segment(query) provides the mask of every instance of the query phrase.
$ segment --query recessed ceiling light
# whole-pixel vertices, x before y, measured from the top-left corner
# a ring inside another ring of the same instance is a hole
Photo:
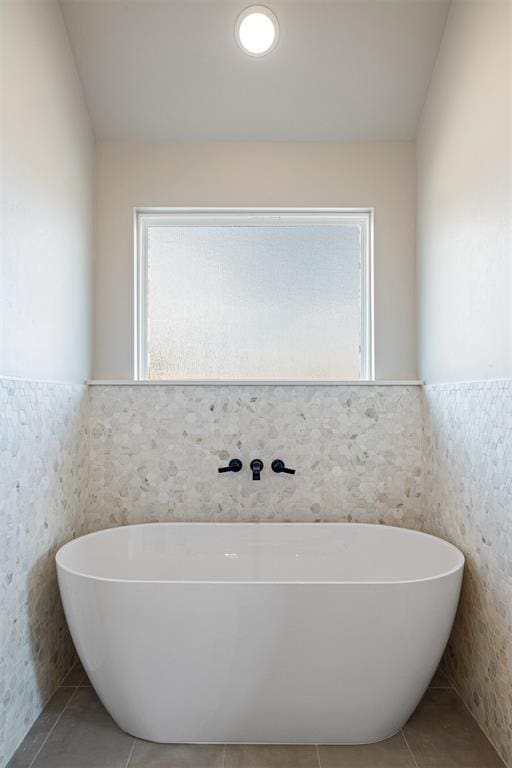
[[[278,21],[274,13],[264,6],[255,5],[244,10],[239,16],[236,22],[235,29],[236,40],[243,51],[249,55],[259,57],[267,54],[274,49],[277,44],[279,37],[279,28]]]

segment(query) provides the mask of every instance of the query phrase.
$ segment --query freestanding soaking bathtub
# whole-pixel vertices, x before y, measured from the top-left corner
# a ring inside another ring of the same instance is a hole
[[[161,742],[366,743],[388,738],[404,724],[419,702],[439,662],[449,636],[459,596],[464,560],[459,550],[443,540],[407,529],[361,524],[205,524],[158,523],[110,529],[86,535],[63,546],[57,554],[58,577],[67,620],[82,663],[101,700],[120,727],[136,737]]]

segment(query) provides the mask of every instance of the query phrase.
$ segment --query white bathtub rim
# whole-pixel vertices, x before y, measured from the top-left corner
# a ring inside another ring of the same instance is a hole
[[[465,557],[461,550],[452,543],[432,534],[404,527],[384,525],[376,523],[336,522],[317,523],[313,522],[231,522],[225,521],[219,522],[155,521],[153,522],[114,526],[89,533],[71,540],[60,547],[55,556],[57,567],[68,574],[93,581],[126,584],[144,584],[153,585],[157,584],[190,585],[237,585],[308,586],[377,586],[404,585],[438,581],[451,576],[464,569]],[[207,527],[255,527],[259,526],[282,527],[356,526],[362,528],[370,528],[381,527],[432,539],[453,550],[458,562],[452,568],[435,575],[418,578],[394,580],[337,580],[333,579],[324,581],[302,580],[267,580],[257,581],[249,579],[232,580],[214,579],[139,579],[99,576],[74,569],[62,563],[62,557],[65,549],[72,548],[75,543],[86,538],[96,537],[112,531],[130,528],[146,528],[156,526],[154,525],[180,527],[202,526]]]

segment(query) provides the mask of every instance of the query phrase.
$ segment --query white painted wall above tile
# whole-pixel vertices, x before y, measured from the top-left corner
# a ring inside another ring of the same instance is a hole
[[[454,0],[451,5],[442,45],[419,129],[417,142],[418,172],[418,213],[417,242],[419,374],[428,382],[465,381],[510,377],[512,372],[512,4],[509,0]]]
[[[92,299],[93,134],[61,13],[57,0],[40,1],[34,0],[4,0],[0,5],[0,84],[2,107],[0,153],[1,176],[0,229],[0,374],[8,376],[49,380],[82,381],[90,375]]]
[[[136,207],[321,207],[374,208],[375,249],[375,366],[377,379],[416,379],[416,355],[414,293],[415,159],[413,143],[371,143],[367,144],[317,143],[179,143],[169,144],[98,142],[96,150],[96,225],[94,377],[100,379],[131,379],[134,372],[134,323],[133,214]]]

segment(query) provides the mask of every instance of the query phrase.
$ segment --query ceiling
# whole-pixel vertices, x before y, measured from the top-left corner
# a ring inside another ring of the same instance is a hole
[[[234,40],[234,24],[238,13],[251,3],[245,0],[60,0],[98,139],[154,141],[399,141],[413,138],[438,50],[450,0],[265,0],[280,20],[280,38],[277,48],[264,58],[245,56]]]

